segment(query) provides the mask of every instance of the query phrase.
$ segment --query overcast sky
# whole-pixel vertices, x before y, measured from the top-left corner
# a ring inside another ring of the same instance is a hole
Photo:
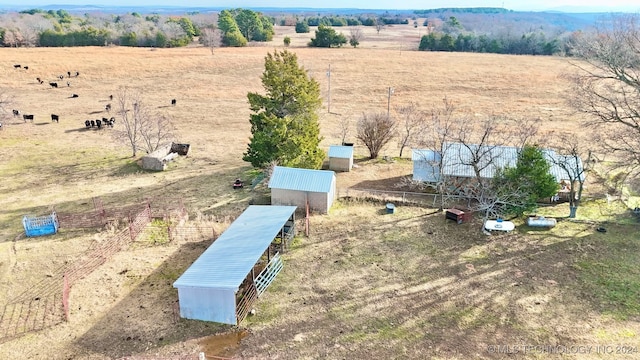
[[[335,0],[312,1],[308,0],[273,0],[269,1],[261,0],[186,0],[182,1],[170,0],[26,0],[22,1],[10,0],[0,0],[0,6],[18,6],[22,7],[35,6],[42,6],[54,4],[83,5],[126,6],[182,6],[237,7],[290,7],[329,8],[393,9],[421,9],[451,7],[502,7],[514,10],[545,10],[566,7],[578,6],[605,11],[613,11],[622,10],[636,12],[640,11],[640,1],[636,0],[506,0],[409,0],[353,0],[349,1]]]

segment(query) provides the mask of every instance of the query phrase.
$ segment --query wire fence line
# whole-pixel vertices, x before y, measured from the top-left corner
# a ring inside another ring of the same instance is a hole
[[[76,260],[57,269],[24,292],[13,298],[0,309],[0,343],[4,342],[23,335],[48,328],[69,320],[69,294],[72,286],[90,274],[120,251],[135,241],[157,239],[158,233],[163,234],[167,241],[194,241],[215,240],[218,234],[213,226],[185,223],[188,215],[182,199],[172,199],[166,198],[149,200],[145,203],[127,207],[105,208],[100,198],[93,198],[94,210],[77,214],[63,214],[63,222],[67,227],[76,228],[88,227],[99,228],[105,225],[104,219],[111,218],[123,222],[120,230],[111,235],[104,241],[93,245]],[[152,222],[155,217],[165,220],[157,223]]]
[[[407,204],[425,206],[433,208],[438,208],[442,205],[443,207],[462,206],[470,207],[470,200],[467,196],[445,195],[443,200],[441,194],[423,193],[413,192],[355,188],[340,188],[336,190],[338,198],[344,198],[390,202],[402,204]]]

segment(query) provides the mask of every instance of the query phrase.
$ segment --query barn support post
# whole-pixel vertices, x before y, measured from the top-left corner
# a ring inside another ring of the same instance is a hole
[[[306,202],[305,200],[306,206],[305,227],[305,236],[308,237],[309,237],[309,207],[308,196],[308,192],[306,195]]]

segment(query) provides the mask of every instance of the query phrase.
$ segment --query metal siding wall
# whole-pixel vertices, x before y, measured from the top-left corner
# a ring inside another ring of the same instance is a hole
[[[346,172],[350,171],[352,160],[353,159],[341,158],[330,158],[329,163],[329,168],[330,170]]]
[[[272,188],[271,199],[272,205],[295,205],[304,210],[305,206],[306,192],[290,190],[276,189]],[[336,192],[336,178],[333,176],[330,192],[328,193],[308,192],[308,197],[310,208],[323,213],[327,213],[335,198]]]
[[[318,211],[322,213],[326,213],[328,209],[327,206],[328,202],[327,201],[327,193],[309,193],[309,200],[310,208],[314,210]]]
[[[271,188],[271,201],[272,205],[294,205],[304,209],[305,205],[305,192],[290,190],[279,189]]]
[[[236,310],[235,293],[231,290],[222,290],[205,288],[187,287],[179,287],[178,291],[180,310],[180,316],[183,318],[223,323],[227,324],[236,325]]]

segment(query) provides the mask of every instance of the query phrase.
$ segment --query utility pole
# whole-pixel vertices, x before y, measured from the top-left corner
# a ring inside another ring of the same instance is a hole
[[[390,100],[391,96],[394,92],[394,89],[391,87],[389,87],[388,90],[388,110],[387,115],[389,119],[390,116]]]
[[[328,113],[330,113],[331,97],[331,67],[329,63],[329,68],[327,72],[328,82]]]

